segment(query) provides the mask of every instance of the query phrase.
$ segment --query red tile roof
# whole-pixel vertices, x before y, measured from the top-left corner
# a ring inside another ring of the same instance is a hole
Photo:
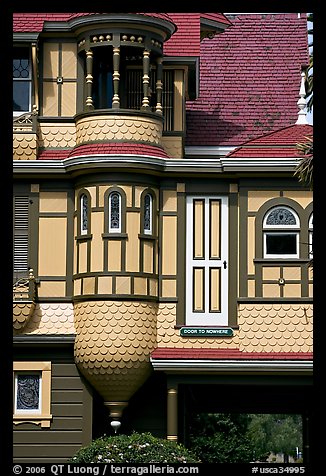
[[[193,348],[157,348],[151,353],[151,358],[157,360],[164,359],[168,359],[207,360],[205,359],[214,360],[313,360],[313,354],[309,352],[243,352],[236,348],[230,349],[209,349],[201,348],[197,349]]]
[[[226,27],[232,23],[221,13],[138,13],[136,14],[160,18],[176,24],[177,30],[172,36],[164,45],[164,54],[171,56],[200,56],[200,19],[203,18],[211,21],[225,24]],[[74,18],[82,16],[94,15],[97,13],[86,13],[84,12],[80,13],[13,13],[13,32],[41,32],[44,25],[44,21],[67,21]]]
[[[251,158],[276,157],[302,157],[296,146],[299,143],[305,142],[307,137],[313,135],[313,127],[310,125],[296,125],[296,124],[271,133],[267,134],[246,142],[232,152],[228,154],[228,157],[236,158],[245,157]]]
[[[38,160],[61,160],[66,159],[71,151],[71,149],[62,149],[56,148],[58,149],[48,149],[40,150],[38,156]]]
[[[244,14],[232,19],[232,24],[224,33],[217,35],[212,39],[204,39],[201,43],[200,76],[200,96],[194,101],[187,101],[187,130],[186,145],[237,145],[268,132],[294,124],[297,120],[299,92],[301,79],[301,66],[308,63],[307,15],[301,14],[300,18],[294,13],[289,14]]]
[[[114,155],[126,154],[131,155],[139,155],[163,158],[169,158],[163,148],[140,143],[125,142],[107,142],[109,143],[102,142],[100,143],[93,143],[77,146],[72,149],[45,149],[39,153],[38,160],[62,160],[68,158],[80,156],[101,154]]]

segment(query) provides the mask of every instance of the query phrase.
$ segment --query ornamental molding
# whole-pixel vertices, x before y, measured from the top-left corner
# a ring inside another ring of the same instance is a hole
[[[119,154],[98,154],[94,155],[82,155],[62,160],[35,160],[31,161],[25,160],[13,161],[13,170],[14,174],[29,174],[47,173],[62,174],[69,173],[76,169],[90,168],[136,168],[147,169],[163,173],[166,172],[178,172],[182,173],[189,172],[197,173],[250,172],[293,172],[301,159],[299,158],[252,158],[248,159],[218,158],[211,159],[207,158],[202,159],[194,158],[178,159],[157,157],[145,155]]]
[[[193,370],[221,372],[239,371],[260,372],[303,372],[312,373],[313,367],[313,362],[304,360],[280,360],[276,361],[266,360],[222,360],[224,361],[207,359],[203,360],[197,359],[161,359],[157,360],[152,358],[150,360],[154,370],[167,371],[183,371],[193,373]]]

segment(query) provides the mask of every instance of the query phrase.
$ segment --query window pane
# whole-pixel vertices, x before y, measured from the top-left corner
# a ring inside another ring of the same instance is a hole
[[[297,236],[296,232],[291,234],[266,234],[266,254],[270,255],[271,254],[280,255],[278,254],[291,255],[296,255],[297,251]]]
[[[13,110],[16,111],[29,111],[30,107],[30,82],[28,81],[14,81],[13,84]]]
[[[295,217],[291,211],[285,208],[279,207],[270,212],[268,216],[266,221],[266,225],[281,226],[296,225],[296,221]]]
[[[115,192],[110,194],[110,229],[113,230],[119,231],[120,227],[120,194]]]
[[[17,375],[17,397],[16,406],[17,410],[39,410],[40,386],[40,379],[39,375]]]

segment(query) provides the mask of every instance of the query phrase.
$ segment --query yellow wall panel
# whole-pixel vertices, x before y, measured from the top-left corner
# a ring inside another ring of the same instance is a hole
[[[103,231],[103,212],[93,212],[91,219],[92,235],[93,235],[91,243],[91,271],[103,271],[103,241],[101,235]]]
[[[78,246],[79,251],[79,255],[78,272],[81,273],[86,272],[87,270],[87,242],[80,242]]]
[[[110,272],[113,271],[121,271],[121,241],[119,240],[109,240],[108,243],[108,269]]]
[[[163,216],[162,243],[162,275],[175,275],[177,267],[177,218],[173,216]]]
[[[98,294],[112,294],[112,276],[99,276],[98,279]]]
[[[177,211],[177,192],[173,190],[164,190],[163,193],[163,211]]]
[[[59,47],[58,43],[54,43],[44,43],[43,48],[44,53],[43,58],[44,58],[43,65],[43,78],[56,78],[59,74]]]
[[[138,236],[140,228],[140,214],[133,212],[128,212],[126,215],[126,226],[128,235],[128,239],[126,243],[126,271],[139,271],[139,240]]]
[[[56,83],[52,82],[43,82],[43,116],[58,116],[58,86]]]
[[[71,83],[67,82],[67,83],[63,82],[61,86],[61,116],[72,116],[76,114],[76,83],[72,82]]]
[[[94,294],[95,292],[95,277],[87,277],[83,278],[83,294]]]
[[[74,280],[74,295],[80,295],[81,293],[81,284],[82,280],[81,279],[78,279]]]
[[[62,76],[65,78],[76,79],[77,75],[77,48],[76,43],[62,43]]]
[[[262,268],[262,279],[265,280],[278,280],[280,277],[280,267],[267,267],[267,266]]]
[[[263,287],[263,297],[280,297],[280,286],[277,284],[263,284],[262,289]]]
[[[149,273],[153,273],[153,251],[154,243],[152,242],[146,242],[146,240],[143,244],[143,272]]]
[[[248,274],[254,274],[255,270],[254,262],[253,261],[255,257],[255,217],[248,217],[248,241],[247,245],[248,265]]]
[[[130,294],[131,290],[131,285],[130,287],[131,282],[130,281],[130,277],[122,276],[117,276],[116,279],[116,294]]]
[[[62,297],[66,295],[66,282],[44,281],[40,281],[40,285],[38,287],[38,296],[41,297]]]
[[[299,283],[297,284],[292,283],[288,284],[285,284],[284,287],[284,297],[301,297],[301,284]]]
[[[248,211],[256,211],[267,201],[273,198],[278,197],[280,196],[280,192],[276,191],[249,191],[248,194]]]
[[[67,192],[39,192],[39,212],[67,212]]]
[[[308,286],[309,292],[309,297],[313,297],[313,284],[309,284]]]
[[[247,284],[248,288],[247,287],[248,293],[248,297],[255,297],[255,280],[248,280]]]
[[[66,235],[67,231],[67,219],[64,217],[40,217],[39,222],[39,266],[38,271],[40,276],[66,276],[66,243],[67,239]]]
[[[302,191],[296,190],[298,191],[284,191],[283,196],[294,200],[300,204],[303,208],[305,208],[312,202],[313,196],[313,192],[311,191]]]
[[[286,280],[301,280],[301,267],[284,267],[283,270],[283,278]]]
[[[176,287],[177,285],[176,280],[169,280],[165,279],[167,280],[162,280],[162,297],[176,297]]]
[[[149,279],[149,294],[152,296],[157,296],[158,294],[158,284],[157,279]]]
[[[147,295],[147,279],[142,277],[135,277],[134,280],[134,294],[145,295]]]
[[[122,189],[123,189],[126,195],[126,206],[129,207],[133,206],[132,203],[132,186],[126,185],[117,185]]]

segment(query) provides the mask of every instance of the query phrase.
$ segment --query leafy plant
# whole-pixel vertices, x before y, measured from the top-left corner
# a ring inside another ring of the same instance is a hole
[[[81,448],[69,461],[71,463],[132,463],[197,463],[201,461],[190,451],[182,445],[178,443],[155,437],[149,433],[139,433],[135,432],[130,435],[106,436],[101,437],[93,441],[89,446]]]
[[[199,455],[203,463],[224,463],[249,462],[254,460],[255,456],[254,448],[246,433],[248,422],[246,415],[218,414],[199,414],[192,425],[189,448],[198,455]]]

